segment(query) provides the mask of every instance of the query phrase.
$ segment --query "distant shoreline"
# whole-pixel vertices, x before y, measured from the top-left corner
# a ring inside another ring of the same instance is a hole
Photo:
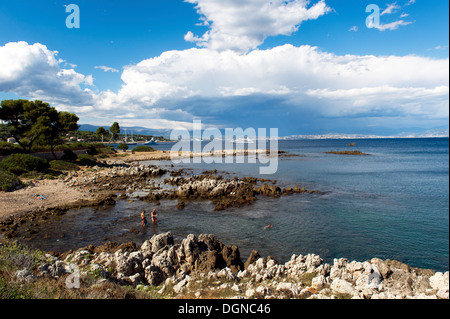
[[[127,162],[136,162],[152,160],[158,161],[163,160],[182,159],[198,157],[213,157],[236,156],[262,155],[269,156],[275,156],[272,154],[270,154],[270,150],[262,149],[233,150],[226,150],[210,152],[201,152],[179,151],[181,152],[173,151],[165,151],[159,150],[151,152],[141,152],[133,153],[132,150],[120,153],[117,156],[108,158],[107,161],[110,162],[115,162],[120,161]],[[295,154],[289,154],[283,151],[277,151],[277,155],[282,156],[299,156]]]

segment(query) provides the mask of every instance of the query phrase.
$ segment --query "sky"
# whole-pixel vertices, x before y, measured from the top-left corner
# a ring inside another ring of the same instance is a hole
[[[192,128],[193,120],[201,120],[204,127],[231,128],[278,128],[280,135],[337,133],[386,135],[449,127],[449,2],[445,0],[310,0],[159,0],[107,0],[70,0],[66,1],[0,0],[0,100],[21,98],[46,101],[59,110],[74,112],[80,117],[79,123],[108,126],[117,121],[124,127],[139,126],[156,129]],[[366,12],[367,5],[375,5],[379,10],[379,24],[374,17],[377,10]],[[76,12],[67,9],[75,3],[79,10],[79,20],[73,17]],[[79,21],[79,28],[69,28],[74,21]]]

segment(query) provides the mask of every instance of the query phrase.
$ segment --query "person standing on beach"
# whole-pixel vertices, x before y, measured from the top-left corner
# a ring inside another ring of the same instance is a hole
[[[158,215],[156,211],[156,209],[153,209],[151,213],[152,223],[156,223],[157,221],[157,215]]]

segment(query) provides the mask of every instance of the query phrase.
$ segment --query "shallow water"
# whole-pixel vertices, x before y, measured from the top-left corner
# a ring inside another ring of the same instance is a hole
[[[33,246],[49,250],[68,250],[91,244],[102,244],[105,240],[142,242],[156,233],[172,231],[177,240],[189,234],[212,233],[227,245],[235,244],[239,246],[243,260],[249,255],[252,249],[257,249],[263,257],[270,255],[283,263],[293,254],[317,253],[327,261],[341,257],[361,261],[375,257],[395,259],[416,267],[447,271],[449,267],[449,143],[448,139],[394,139],[356,140],[357,146],[352,148],[372,156],[348,156],[323,154],[328,151],[347,150],[349,141],[335,140],[280,141],[279,149],[304,156],[280,158],[278,172],[274,175],[260,177],[277,180],[279,186],[294,186],[298,184],[307,188],[325,192],[325,194],[299,194],[277,198],[261,198],[252,205],[218,212],[214,211],[214,205],[206,201],[188,203],[184,210],[177,210],[175,201],[164,201],[158,206],[137,200],[121,200],[116,206],[96,211],[91,208],[69,211],[66,215],[49,218],[43,225],[31,225],[40,230],[39,237],[28,242]],[[222,174],[259,177],[259,164],[179,164],[175,168],[191,168],[194,174],[216,169]],[[160,214],[158,224],[141,229],[139,214],[143,208],[149,212],[156,207]],[[162,144],[154,148],[169,149],[173,144]],[[149,162],[147,164],[170,165],[169,162]],[[272,224],[272,228],[268,230],[263,229],[266,224]]]

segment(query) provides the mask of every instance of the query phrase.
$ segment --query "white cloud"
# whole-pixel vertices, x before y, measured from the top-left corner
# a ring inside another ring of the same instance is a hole
[[[396,12],[398,12],[396,11],[402,7],[398,5],[397,6],[397,2],[395,2],[391,4],[388,4],[386,9],[381,12],[381,16],[385,15],[386,14],[392,14]]]
[[[358,27],[357,26],[353,26],[347,31],[351,31],[356,32],[358,31]]]
[[[165,52],[161,56],[149,59],[125,68],[122,77],[124,84],[118,93],[104,92],[99,95],[99,105],[134,106],[154,107],[165,101],[176,101],[174,105],[182,105],[186,99],[191,98],[215,101],[231,97],[276,96],[289,100],[290,107],[298,106],[306,99],[314,98],[326,103],[320,109],[325,115],[356,114],[376,109],[393,108],[406,113],[413,100],[423,106],[420,111],[426,113],[431,102],[436,101],[439,109],[448,107],[448,59],[437,60],[415,56],[387,56],[383,57],[348,55],[341,56],[319,51],[316,47],[285,45],[267,50],[256,50],[244,55],[231,51],[217,51],[206,49],[195,49]],[[225,103],[218,103],[218,112],[224,112],[229,106]],[[188,112],[201,112],[194,109]],[[190,115],[202,116],[198,113]],[[211,105],[209,111],[215,106]]]
[[[93,79],[91,75],[86,76],[77,72],[73,69],[65,69],[60,66],[61,62],[70,65],[62,59],[57,58],[58,52],[49,50],[45,45],[37,43],[32,45],[22,41],[23,42],[11,42],[0,47],[0,91],[5,92],[12,92],[20,96],[26,96],[33,99],[50,99],[61,104],[84,105],[92,103],[92,93],[89,88],[84,89],[80,86],[93,86]]]
[[[444,45],[439,45],[431,49],[427,49],[430,50],[444,50],[448,49],[448,45],[442,46]]]
[[[104,71],[105,72],[114,72],[112,73],[116,72],[116,73],[120,71],[116,69],[111,67],[105,66],[94,66],[95,69],[100,69]]]
[[[375,24],[371,23],[370,23],[368,27],[375,28],[381,31],[391,30],[389,31],[397,30],[400,26],[404,26],[412,24],[413,22],[406,21],[402,20],[398,20],[390,23],[384,24],[380,23],[377,27]]]
[[[185,41],[197,43],[199,47],[206,47],[215,50],[232,50],[243,52],[257,48],[268,36],[290,35],[298,30],[301,23],[308,20],[314,20],[327,13],[331,10],[322,0],[312,5],[306,0],[275,0],[271,1],[259,0],[184,0],[188,2],[194,4],[205,26],[209,26],[209,30],[200,37],[196,36],[190,31],[185,35]]]
[[[403,18],[409,17],[409,13],[402,12],[399,17],[401,18],[399,20],[387,23],[380,23],[378,26],[374,25],[373,21],[367,26],[370,28],[375,28],[379,30],[380,31],[387,31],[387,30],[391,31],[396,30],[400,27],[402,26],[406,26],[411,24],[415,22],[408,21],[404,21]],[[388,3],[386,8],[381,12],[381,16],[386,15],[391,15],[395,13],[403,7],[399,5],[395,2],[393,3],[389,4]],[[403,6],[407,7],[415,3],[415,0],[411,0]]]
[[[23,97],[42,99],[62,109],[77,113],[82,118],[110,120],[117,119],[124,123],[139,123],[143,126],[158,128],[170,128],[177,124],[185,128],[195,118],[211,118],[220,121],[220,114],[226,114],[235,109],[234,101],[267,100],[276,99],[278,104],[274,118],[293,109],[302,109],[320,113],[325,116],[356,116],[373,112],[382,114],[395,112],[430,117],[448,118],[449,59],[434,59],[416,56],[337,55],[321,51],[317,47],[285,45],[265,50],[254,50],[246,54],[233,51],[219,51],[195,48],[182,51],[168,51],[156,57],[144,60],[137,64],[125,66],[121,77],[124,85],[117,91],[92,91],[88,86],[93,84],[92,76],[80,74],[71,69],[61,69],[56,51],[51,51],[41,44],[29,45],[23,42],[0,46],[0,91],[13,92]],[[256,112],[254,104],[243,102],[240,111]]]

